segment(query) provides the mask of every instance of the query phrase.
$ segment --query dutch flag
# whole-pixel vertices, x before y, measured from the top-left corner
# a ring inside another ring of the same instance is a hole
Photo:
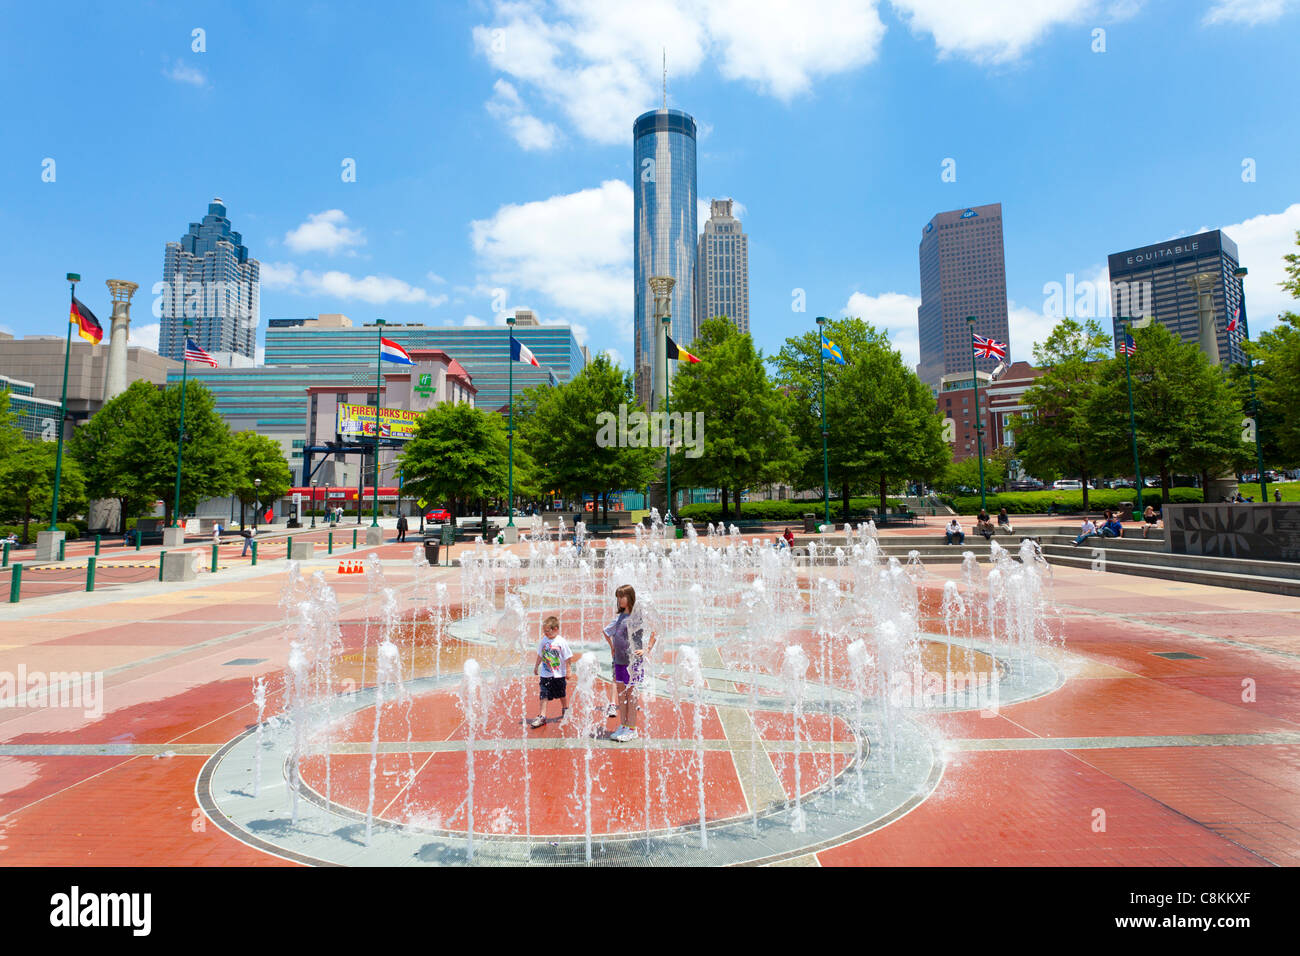
[[[381,337],[380,355],[383,360],[406,365],[411,365],[415,364],[403,347],[394,341]]]
[[[539,362],[529,348],[511,335],[510,339],[511,343],[511,356],[512,360],[540,368]]]

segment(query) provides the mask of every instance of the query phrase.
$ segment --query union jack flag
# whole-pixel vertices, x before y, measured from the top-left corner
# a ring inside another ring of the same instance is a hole
[[[1126,333],[1119,347],[1120,351],[1130,356],[1134,355],[1136,351],[1136,345],[1132,336]]]
[[[185,344],[184,359],[186,362],[191,361],[202,363],[214,367],[218,367],[217,361],[190,338],[186,337]]]
[[[1005,360],[1007,345],[972,333],[973,346],[975,355],[986,358],[996,357]]]

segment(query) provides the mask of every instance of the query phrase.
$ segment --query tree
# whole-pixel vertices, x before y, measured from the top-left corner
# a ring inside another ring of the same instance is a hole
[[[527,391],[516,404],[516,452],[522,443],[537,468],[537,482],[577,498],[589,493],[603,502],[607,521],[609,492],[642,486],[653,478],[658,451],[647,444],[621,443],[617,422],[642,409],[636,402],[632,375],[600,354],[569,382],[557,387],[537,386]]]
[[[826,321],[826,334],[839,345],[848,364],[824,363],[830,484],[839,489],[846,521],[851,492],[869,489],[878,493],[881,513],[887,511],[887,488],[906,480],[930,481],[941,476],[952,456],[942,436],[942,420],[929,389],[903,362],[886,335],[857,317]],[[800,487],[818,487],[823,483],[820,345],[820,329],[790,338],[773,360],[778,384],[792,398],[792,427],[804,451],[799,477]]]
[[[105,403],[95,415],[77,427],[69,442],[68,453],[78,462],[90,493],[96,498],[116,499],[120,506],[121,527],[115,530],[125,531],[127,518],[142,514],[158,496],[144,488],[140,477],[127,461],[127,447],[132,435],[139,425],[154,415],[160,402],[160,394],[157,388],[147,381],[141,380],[132,383],[127,390]]]
[[[1257,336],[1256,341],[1247,345],[1248,352],[1257,363],[1255,370],[1257,386],[1256,393],[1260,404],[1258,424],[1266,459],[1284,467],[1300,466],[1300,416],[1295,413],[1300,407],[1300,316],[1292,311],[1279,316],[1280,325]],[[1300,254],[1290,253],[1284,256],[1286,279],[1280,284],[1293,298],[1300,299]],[[1297,245],[1300,245],[1300,231],[1296,231]]]
[[[0,468],[0,511],[19,519],[23,525],[22,544],[31,540],[30,525],[34,515],[42,528],[52,510],[54,478],[58,443],[23,439],[9,452]],[[85,505],[83,478],[75,460],[65,455],[62,467],[60,485],[60,511],[69,515],[78,513]]]
[[[978,456],[970,456],[960,461],[951,463],[946,469],[938,484],[939,490],[951,495],[969,494],[971,489],[978,489],[980,479],[979,460]],[[985,458],[984,467],[984,479],[987,489],[1005,484],[1006,470],[1005,462],[997,457],[990,456]]]
[[[1129,360],[1139,456],[1144,472],[1160,474],[1164,501],[1168,501],[1174,471],[1202,475],[1204,487],[1210,476],[1250,460],[1251,452],[1241,441],[1241,397],[1219,366],[1213,366],[1195,343],[1184,343],[1160,324],[1133,331],[1137,351]],[[1084,416],[1092,423],[1092,443],[1103,452],[1100,461],[1119,470],[1126,461],[1131,463],[1128,394],[1122,357],[1098,363],[1099,382]]]
[[[235,485],[240,467],[227,425],[217,413],[211,392],[198,382],[187,382],[185,397],[185,443],[180,491],[181,514],[191,512],[201,499],[229,494]],[[130,423],[121,458],[122,466],[133,476],[138,488],[151,499],[164,501],[165,522],[171,525],[175,494],[178,437],[180,421],[181,387],[177,385],[158,393],[146,417]]]
[[[287,494],[292,482],[291,472],[278,441],[251,431],[242,431],[231,436],[238,469],[232,490],[241,502],[240,518],[241,530],[244,525],[245,506],[278,500]],[[188,427],[188,411],[187,407],[187,431]]]
[[[684,448],[672,454],[673,476],[684,485],[716,486],[721,490],[723,520],[728,517],[728,493],[734,489],[739,517],[741,491],[767,482],[790,479],[798,472],[800,454],[789,425],[792,415],[789,398],[777,389],[767,374],[762,356],[747,333],[740,333],[728,319],[714,319],[703,322],[690,350],[701,359],[697,364],[680,363],[672,382],[671,411],[704,422],[693,450]]]
[[[415,432],[398,459],[404,478],[404,491],[431,503],[447,501],[454,520],[459,515],[461,504],[479,500],[483,507],[483,531],[487,529],[487,499],[506,495],[508,481],[508,452],[506,424],[500,415],[482,411],[467,403],[442,403],[427,411],[417,420]]]
[[[1079,477],[1083,484],[1083,508],[1088,509],[1089,481],[1105,463],[1114,461],[1114,444],[1105,445],[1098,440],[1097,423],[1090,417],[1102,373],[1103,360],[1108,356],[1110,339],[1094,319],[1083,324],[1065,317],[1057,324],[1044,342],[1035,345],[1033,351],[1036,363],[1047,370],[1025,394],[1024,402],[1034,409],[1032,415],[1018,417],[1014,430],[1016,452],[1030,474],[1057,473]],[[1125,384],[1122,367],[1118,384]],[[1120,447],[1129,448],[1126,440]]]

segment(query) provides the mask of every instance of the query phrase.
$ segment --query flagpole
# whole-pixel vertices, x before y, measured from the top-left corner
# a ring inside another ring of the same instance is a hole
[[[508,520],[507,527],[513,526],[513,365],[515,364],[514,349],[513,328],[516,322],[516,317],[512,315],[507,317],[509,347],[508,368],[508,390],[509,398],[508,421],[508,495],[507,504]]]
[[[378,527],[378,491],[380,471],[379,458],[381,378],[382,356],[382,331],[386,321],[381,318],[376,320],[378,334],[377,339],[376,395],[375,418],[374,457],[374,480],[372,500],[372,527]]]
[[[183,445],[185,438],[185,405],[187,386],[188,359],[185,354],[188,350],[188,333],[192,324],[189,319],[185,319],[182,324],[183,334],[183,345],[182,352],[183,366],[180,413],[178,440],[177,465],[174,495],[173,522],[172,527],[179,527],[180,499],[183,453]]]
[[[821,429],[823,444],[824,485],[825,524],[830,525],[829,499],[828,431],[826,427],[825,412],[824,346],[823,342],[825,317],[817,317],[816,322],[819,328],[819,346],[818,350],[819,360]]]
[[[56,460],[56,468],[52,499],[52,515],[49,531],[56,531],[61,478],[61,469],[66,413],[66,396],[70,354],[71,314],[68,323],[60,414],[59,418]],[[70,273],[65,276],[70,283],[70,313],[75,304],[75,285],[81,279],[79,274]]]
[[[1137,493],[1137,507],[1139,515],[1144,512],[1142,496],[1143,480],[1140,469],[1136,433],[1134,403],[1129,360],[1130,356],[1127,347],[1129,342],[1125,341],[1124,355],[1130,417],[1130,436],[1135,469],[1135,474]],[[1123,316],[1120,321],[1126,321],[1126,339],[1132,339],[1131,316]]]
[[[1246,357],[1249,373],[1249,379],[1251,395],[1252,415],[1254,419],[1258,475],[1260,488],[1261,502],[1267,503],[1267,486],[1262,455],[1262,423],[1256,391],[1253,356],[1247,353]],[[1249,271],[1244,267],[1240,267],[1232,273],[1239,281],[1241,289],[1239,297],[1239,313],[1244,310],[1244,279]],[[1249,345],[1249,339],[1243,327],[1242,341]]]
[[[666,443],[666,485],[667,517],[672,516],[673,512],[673,501],[671,479],[671,462],[672,444],[668,365],[668,351],[665,344],[664,355],[664,372],[665,426],[668,433]],[[666,338],[671,326],[671,313],[662,317]],[[739,514],[739,498],[737,497],[737,509]],[[736,489],[738,497],[741,490]]]
[[[981,507],[981,511],[987,511],[982,438],[983,430],[983,423],[980,417],[978,387],[977,369],[975,357],[974,334],[974,328],[975,316],[967,316],[971,338],[972,355],[972,386],[975,399],[975,417],[977,436],[977,451],[979,458],[979,468]]]

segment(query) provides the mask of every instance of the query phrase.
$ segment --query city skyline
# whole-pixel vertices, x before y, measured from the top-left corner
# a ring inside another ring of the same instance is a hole
[[[6,186],[0,220],[14,241],[0,268],[13,294],[0,326],[18,335],[59,334],[67,271],[81,271],[97,311],[110,311],[97,283],[114,276],[137,282],[132,344],[148,344],[158,330],[157,249],[213,195],[226,199],[261,270],[261,311],[270,316],[343,311],[358,319],[450,325],[498,324],[520,307],[574,327],[580,341],[632,368],[633,193],[625,133],[637,115],[660,104],[662,55],[667,47],[669,107],[686,107],[699,124],[697,208],[711,197],[734,196],[750,243],[752,333],[768,355],[821,314],[857,314],[887,330],[910,365],[918,361],[916,236],[934,211],[999,200],[1011,222],[1005,236],[1010,338],[1017,357],[1026,359],[1053,322],[1045,286],[1096,287],[1083,301],[1107,324],[1106,258],[1112,251],[1219,228],[1238,242],[1254,336],[1288,303],[1276,284],[1300,221],[1295,155],[1300,135],[1284,118],[1297,84],[1282,65],[1298,22],[1294,3],[1248,16],[1237,5],[1148,3],[1044,5],[1029,18],[987,14],[986,30],[958,16],[942,27],[916,3],[860,4],[839,18],[791,12],[776,26],[759,16],[725,26],[682,5],[668,23],[626,23],[599,9],[497,4],[418,13],[414,26],[426,48],[410,77],[413,89],[448,93],[425,98],[426,122],[413,131],[381,65],[394,43],[389,24],[373,14],[324,8],[307,23],[280,11],[195,18],[181,11],[83,10],[72,32],[29,9],[4,14],[8,35],[25,37],[0,68],[15,88],[54,57],[96,57],[104,43],[131,50],[121,67],[92,88],[56,75],[17,102],[0,176]],[[1153,75],[1179,75],[1196,62],[1232,63],[1231,82],[1208,84],[1194,102],[1168,96],[1143,118],[1144,134],[1122,152],[1098,148]],[[213,124],[237,109],[242,119],[235,149],[189,151],[180,165],[162,148],[177,119]],[[1211,146],[1188,155],[1186,131],[1207,110],[1219,118]],[[597,95],[584,82],[617,60],[625,66]],[[52,118],[72,115],[75,137]],[[122,124],[150,135],[122,137]]]

